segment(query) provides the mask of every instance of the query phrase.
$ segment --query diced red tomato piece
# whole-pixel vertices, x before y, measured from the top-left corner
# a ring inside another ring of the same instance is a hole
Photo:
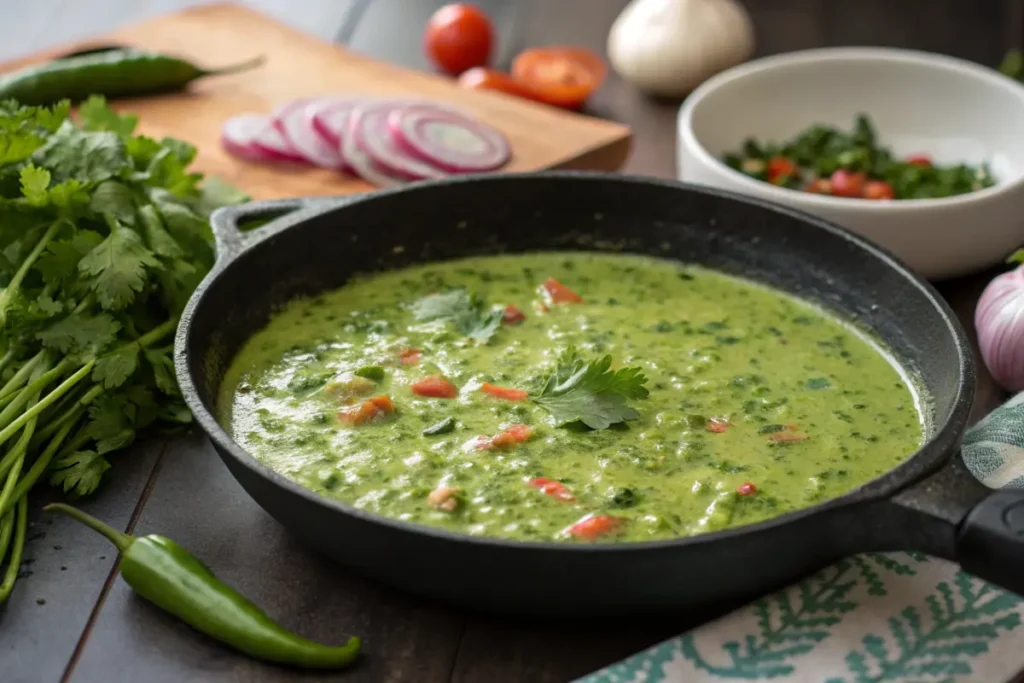
[[[830,179],[830,183],[833,195],[841,197],[854,198],[861,198],[865,181],[865,175],[862,173],[856,173],[843,169],[839,169],[833,173]]]
[[[740,485],[736,490],[737,494],[744,496],[752,495],[756,493],[758,489],[757,489],[756,485],[750,482],[745,483]]]
[[[508,427],[490,440],[490,444],[491,448],[508,448],[520,443],[527,441],[533,434],[532,428],[526,425],[519,424],[515,424]]]
[[[508,305],[503,312],[503,322],[510,325],[517,325],[526,320],[526,316],[519,308],[514,305]]]
[[[711,418],[707,423],[705,427],[707,431],[717,433],[725,433],[730,424],[725,418]]]
[[[929,155],[923,154],[915,154],[907,157],[906,162],[909,164],[927,167],[932,166],[932,161]]]
[[[492,438],[485,435],[477,435],[468,441],[463,448],[467,450],[490,450],[492,447]]]
[[[539,314],[543,314],[549,312],[550,310],[549,306],[543,302],[539,301],[534,301],[533,303],[535,311]]]
[[[525,400],[528,396],[528,392],[522,389],[503,387],[484,382],[480,385],[480,390],[494,397],[506,400],[515,401]]]
[[[423,353],[419,349],[409,348],[402,348],[399,358],[402,365],[410,366],[419,364]]]
[[[781,156],[776,156],[769,159],[767,166],[767,178],[770,183],[775,183],[783,179],[787,176],[793,175],[797,170],[796,164],[788,158]]]
[[[805,192],[816,194],[825,194],[827,195],[832,194],[832,190],[830,180],[823,178],[819,178],[814,180],[804,188]]]
[[[394,404],[388,396],[382,395],[362,401],[358,404],[339,411],[338,418],[343,422],[355,425],[360,425],[364,423],[381,419],[395,412]]]
[[[575,496],[569,490],[565,485],[558,481],[543,477],[539,477],[530,480],[530,484],[538,489],[543,493],[559,500],[568,502],[572,502],[576,500]]]
[[[864,185],[863,196],[865,199],[876,200],[890,200],[895,198],[894,188],[889,183],[882,181],[869,181]]]
[[[588,540],[593,540],[614,531],[621,526],[623,520],[619,518],[609,515],[588,515],[570,526],[565,532],[572,536]]]
[[[431,375],[417,381],[411,385],[412,392],[418,395],[426,397],[451,399],[458,396],[458,389],[449,381],[445,378],[439,375]]]
[[[543,287],[552,303],[578,303],[583,301],[583,298],[573,290],[567,287],[554,278],[549,278],[544,282]]]

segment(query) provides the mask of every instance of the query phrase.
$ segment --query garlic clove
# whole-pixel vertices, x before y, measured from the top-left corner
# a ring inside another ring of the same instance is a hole
[[[609,33],[607,51],[612,67],[624,80],[650,93],[663,96],[683,96],[709,77],[746,60],[753,53],[754,45],[753,25],[747,12],[736,0],[632,0],[615,21]]]

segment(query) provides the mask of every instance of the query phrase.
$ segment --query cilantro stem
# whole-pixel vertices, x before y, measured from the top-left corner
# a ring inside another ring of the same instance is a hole
[[[14,417],[16,413],[20,410],[30,401],[30,397],[35,396],[34,400],[38,400],[38,396],[42,389],[64,374],[71,364],[66,358],[56,366],[40,375],[26,386],[11,403],[6,406],[0,413],[0,427],[6,426]]]
[[[6,288],[0,294],[0,327],[6,322],[8,310],[13,300],[13,296],[18,293],[22,282],[46,247],[56,234],[63,221],[59,220],[52,223],[20,266]]]
[[[74,406],[70,408],[59,418],[56,421],[50,422],[36,435],[35,439],[31,445],[36,446],[47,439],[60,429],[68,422],[72,423],[82,416],[85,411],[87,406],[97,397],[105,391],[101,384],[95,385],[76,401]]]
[[[47,469],[54,456],[74,426],[75,421],[69,421],[61,428],[59,432],[49,443],[30,468],[20,479],[6,505],[0,505],[0,520],[14,507],[14,501],[19,501],[25,497]],[[88,434],[83,430],[83,434],[88,438]]]
[[[13,547],[6,572],[3,581],[0,585],[0,604],[4,603],[9,598],[20,570],[22,555],[24,549],[28,515],[27,496],[19,500],[16,512],[15,533]]]
[[[6,509],[12,496],[24,465],[27,450],[36,426],[37,421],[34,417],[27,422],[21,436],[4,459],[12,458],[13,463],[7,476],[7,480],[2,491],[0,491],[0,510]],[[38,399],[38,394],[34,397]]]
[[[47,352],[43,349],[30,359],[26,361],[4,386],[0,390],[0,399],[12,394],[19,390],[34,370],[34,366],[42,360],[46,356]]]
[[[6,555],[9,548],[15,524],[15,514],[13,508],[9,513],[5,513],[0,519],[0,566],[3,566],[3,559]]]
[[[48,394],[41,400],[0,431],[0,444],[4,443],[29,421],[55,402],[89,374],[95,365],[95,361],[93,360],[87,363]]]
[[[13,358],[15,354],[15,350],[12,345],[12,347],[8,349],[2,358],[0,358],[0,372],[2,372],[10,362]]]
[[[147,333],[137,339],[136,343],[142,348],[147,348],[155,342],[160,340],[162,337],[176,329],[178,322],[178,317],[172,317],[151,330]]]

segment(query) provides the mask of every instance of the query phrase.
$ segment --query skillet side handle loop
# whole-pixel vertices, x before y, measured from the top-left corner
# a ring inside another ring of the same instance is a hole
[[[957,559],[964,570],[1013,592],[1024,596],[1024,489],[1006,489],[994,492],[975,506],[960,525],[956,548]]]
[[[254,237],[253,233],[259,226],[243,232],[242,225],[256,221],[268,222],[312,205],[311,200],[300,198],[292,199],[261,201],[220,208],[211,215],[210,221],[215,240],[217,261],[227,261],[233,259]]]

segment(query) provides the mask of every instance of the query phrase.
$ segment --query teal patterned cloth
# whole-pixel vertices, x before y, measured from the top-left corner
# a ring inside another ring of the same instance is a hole
[[[718,683],[726,681],[772,680],[781,683],[1008,683],[1024,670],[1024,599],[960,571],[951,563],[915,553],[873,553],[848,558],[791,587],[690,632],[686,633],[581,679],[576,683]],[[990,487],[1024,488],[1024,396],[1022,392],[969,431],[963,446],[963,459],[973,474]]]

